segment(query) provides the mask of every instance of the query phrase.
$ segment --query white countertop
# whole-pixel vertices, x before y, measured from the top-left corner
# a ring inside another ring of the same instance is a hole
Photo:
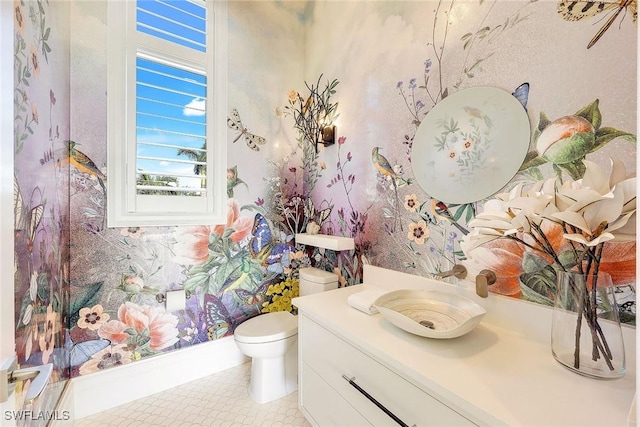
[[[473,298],[486,307],[488,313],[478,327],[466,335],[455,339],[436,340],[413,335],[394,326],[379,314],[369,315],[350,307],[347,302],[348,295],[371,287],[369,277],[380,289],[381,282],[390,271],[376,268],[374,272],[365,270],[365,285],[358,285],[294,299],[294,303],[302,315],[306,315],[379,360],[390,369],[436,397],[453,409],[481,424],[493,426],[503,424],[514,426],[627,426],[636,388],[635,328],[624,327],[623,331],[627,353],[627,372],[621,380],[596,380],[573,373],[556,362],[551,354],[548,328],[551,310],[534,304],[490,295],[488,299]],[[393,280],[388,290],[411,288],[443,288],[469,297],[469,290],[423,278],[409,278],[399,273],[400,280]]]

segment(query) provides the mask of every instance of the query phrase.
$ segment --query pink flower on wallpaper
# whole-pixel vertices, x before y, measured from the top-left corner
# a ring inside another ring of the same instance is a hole
[[[209,257],[209,240],[213,230],[208,226],[187,226],[183,227],[178,227],[174,235],[177,241],[173,248],[175,254],[174,261],[183,265],[200,265],[207,261]]]
[[[108,339],[113,343],[126,343],[126,342],[130,336],[127,332],[125,332],[128,326],[122,322],[118,320],[111,320],[102,325],[101,326],[98,331],[98,334],[101,338]]]
[[[253,219],[249,217],[240,217],[240,207],[238,203],[235,199],[229,199],[228,202],[227,223],[224,225],[215,225],[214,232],[222,237],[226,229],[232,228],[234,231],[230,236],[230,237],[234,243],[238,243],[250,234],[253,227]]]
[[[131,336],[131,329],[137,335],[148,335],[150,339],[149,344],[149,348],[156,351],[170,346],[178,341],[177,317],[171,314],[167,313],[164,309],[159,307],[141,306],[132,302],[126,302],[118,308],[118,316],[119,320],[113,320],[106,323],[100,327],[98,333],[101,338],[107,339],[114,343],[125,343]]]

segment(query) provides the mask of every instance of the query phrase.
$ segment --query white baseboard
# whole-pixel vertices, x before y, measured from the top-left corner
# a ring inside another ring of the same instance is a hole
[[[245,363],[251,360],[239,351],[232,336],[151,357],[115,368],[71,379],[65,393],[61,398],[70,412],[72,419],[80,419],[115,407],[180,385]]]

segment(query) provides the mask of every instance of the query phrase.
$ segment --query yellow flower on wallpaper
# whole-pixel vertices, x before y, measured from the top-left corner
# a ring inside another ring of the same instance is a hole
[[[294,278],[288,277],[285,281],[275,284],[270,285],[267,290],[266,295],[271,300],[265,301],[262,305],[261,313],[265,313],[281,311],[288,311],[290,312],[294,310],[291,300],[299,295],[299,280]]]

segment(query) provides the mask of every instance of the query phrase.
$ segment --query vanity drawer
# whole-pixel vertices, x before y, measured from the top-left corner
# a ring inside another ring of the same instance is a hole
[[[383,365],[302,314],[300,320],[300,345],[302,366],[306,365],[320,377],[358,412],[372,424],[378,426],[396,425],[393,419],[374,404],[343,377],[351,378],[358,386],[369,394],[404,423],[410,426],[424,427],[429,426],[475,426],[472,422],[390,370]],[[304,371],[302,377],[304,382]]]
[[[301,378],[299,386],[300,405],[304,414],[311,417],[309,420],[313,425],[325,427],[338,426],[350,426],[354,427],[365,426],[371,426],[371,424],[360,414],[305,363],[303,362],[300,367]]]

